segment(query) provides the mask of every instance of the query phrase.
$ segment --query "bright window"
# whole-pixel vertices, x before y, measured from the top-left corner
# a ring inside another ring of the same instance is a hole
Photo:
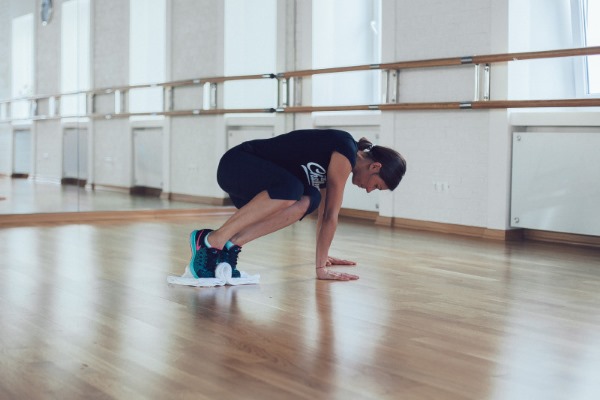
[[[380,62],[381,32],[380,0],[313,0],[312,55],[312,62],[315,69],[371,64],[376,64]],[[312,85],[313,105],[358,105],[379,103],[379,71],[360,71],[331,74],[315,75],[312,79]]]
[[[91,85],[90,70],[90,0],[70,0],[62,3],[61,72],[61,92],[65,93],[89,90]],[[86,115],[86,98],[85,94],[62,95],[61,102],[61,114],[66,117]]]
[[[160,83],[166,81],[166,0],[130,0],[130,60],[129,81],[131,85]],[[133,113],[152,112],[163,112],[163,88],[157,87],[133,89],[129,91],[129,111]]]
[[[584,40],[586,46],[600,46],[600,0],[582,0],[582,11],[584,23]],[[600,55],[595,55],[587,57],[586,69],[587,75],[587,94],[600,94]]]
[[[11,59],[12,63],[12,97],[25,97],[33,94],[33,84],[34,80],[33,69],[34,40],[33,21],[33,14],[27,14],[13,19],[12,24],[12,43],[11,47],[12,51],[12,55]],[[12,118],[17,119],[21,119],[28,118],[30,114],[30,103],[26,99],[12,102]]]
[[[276,0],[225,0],[225,63],[224,70],[226,76],[262,74],[279,72],[276,65],[277,9],[278,4]],[[224,83],[224,107],[228,109],[251,108],[268,108],[277,106],[277,81],[273,79],[230,81]]]

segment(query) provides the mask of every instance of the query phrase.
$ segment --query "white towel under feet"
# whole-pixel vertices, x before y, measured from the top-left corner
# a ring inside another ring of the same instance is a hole
[[[227,285],[259,284],[260,279],[260,275],[250,275],[244,272],[240,271],[241,278],[232,278],[232,267],[227,263],[223,262],[223,263],[218,264],[215,270],[215,278],[194,278],[188,266],[185,267],[184,275],[178,276],[167,276],[167,282],[173,284],[200,287],[211,287]]]

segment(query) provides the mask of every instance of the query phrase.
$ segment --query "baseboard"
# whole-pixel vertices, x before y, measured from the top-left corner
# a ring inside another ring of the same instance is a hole
[[[342,208],[339,213],[339,216],[348,218],[366,220],[376,222],[378,216],[378,212],[360,210],[350,209],[346,209]]]
[[[160,197],[162,193],[162,189],[158,188],[154,188],[143,186],[134,186],[129,189],[129,194],[139,196],[156,197]]]
[[[165,194],[169,200],[176,201],[201,204],[206,204],[216,206],[231,206],[232,204],[230,198],[220,198],[201,196],[173,193]]]
[[[375,220],[375,223],[376,225],[392,227],[394,219],[391,217],[387,217],[379,216],[379,214]]]
[[[12,214],[0,215],[0,227],[37,225],[52,224],[67,224],[97,222],[149,220],[180,217],[193,218],[211,216],[224,216],[233,214],[235,211],[235,207],[216,207],[212,208],[184,209],[137,210],[127,211],[113,211],[54,213],[20,214]]]
[[[482,237],[486,239],[506,241],[520,241],[524,239],[523,233],[523,229],[498,230],[496,229],[485,229]]]
[[[436,222],[415,220],[400,218],[393,218],[392,227],[428,231],[442,233],[462,235],[466,236],[483,237],[485,232],[486,228],[461,225]]]
[[[64,185],[73,185],[81,187],[85,187],[87,182],[85,179],[71,178],[62,178],[61,180],[61,184]]]
[[[89,185],[86,185],[86,188],[91,187],[92,190],[101,190],[118,192],[123,194],[127,194],[127,196],[130,192],[130,188],[129,187],[125,187],[113,185],[108,185],[93,184]]]
[[[577,234],[554,232],[527,229],[523,229],[523,236],[525,240],[565,244],[583,246],[600,247],[600,236],[594,236]]]
[[[484,239],[502,241],[533,241],[557,243],[571,245],[600,247],[600,236],[595,236],[554,232],[525,229],[518,229],[500,230],[444,223],[387,217],[378,217],[375,222],[377,225],[390,226],[397,228],[409,229],[465,236],[476,237]]]
[[[398,228],[409,229],[449,234],[464,236],[474,237],[491,240],[504,241],[518,241],[523,240],[523,229],[505,230],[493,229],[455,224],[397,218],[385,217],[381,217],[375,222],[380,225],[389,226]]]

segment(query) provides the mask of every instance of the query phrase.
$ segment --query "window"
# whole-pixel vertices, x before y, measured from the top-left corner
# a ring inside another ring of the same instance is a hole
[[[141,85],[165,82],[166,78],[166,0],[130,0],[130,61],[129,79],[130,85]],[[129,111],[133,113],[156,112],[163,112],[163,87],[150,87],[129,90]],[[131,117],[138,120],[140,117]]]
[[[12,96],[16,98],[29,96],[33,94],[33,84],[34,80],[33,69],[34,61],[33,63],[34,47],[33,14],[27,14],[13,19],[12,24],[12,41],[11,45],[12,53],[11,57],[12,65]],[[30,103],[26,100],[13,101],[11,108],[11,117],[15,119],[24,119],[29,117],[30,113]]]
[[[380,0],[313,0],[312,62],[315,69],[380,63],[381,57],[381,46],[380,29],[381,13]],[[378,103],[379,93],[379,71],[359,71],[333,74],[314,75],[312,79],[313,105],[357,105]]]
[[[277,8],[278,4],[276,0],[225,0],[225,62],[224,71],[226,76],[261,74],[273,73],[278,72],[276,66]],[[268,108],[277,106],[277,82],[273,79],[230,81],[224,83],[224,107],[228,109],[249,108]]]
[[[581,0],[584,33],[583,38],[585,46],[600,46],[600,0]],[[596,55],[586,57],[587,94],[600,94],[600,55]]]
[[[62,32],[61,45],[61,92],[65,93],[89,90],[91,85],[90,68],[90,0],[71,0],[62,3],[62,23],[61,28]],[[62,95],[61,102],[61,114],[66,117],[86,115],[86,98],[85,94]]]

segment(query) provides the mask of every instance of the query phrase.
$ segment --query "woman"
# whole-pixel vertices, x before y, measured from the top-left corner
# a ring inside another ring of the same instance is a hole
[[[336,230],[345,185],[351,173],[353,184],[369,192],[373,190],[395,190],[406,171],[406,162],[400,154],[390,148],[374,145],[364,138],[356,142],[349,133],[340,130],[326,129],[295,130],[269,139],[244,142],[226,152],[219,163],[217,177],[220,187],[227,193],[238,210],[218,230],[204,229],[193,231],[190,236],[192,255],[189,267],[195,278],[213,277],[216,264],[227,261],[233,269],[233,277],[238,277],[237,259],[243,245],[255,239],[286,227],[318,209],[316,257],[316,274],[318,279],[351,280],[359,279],[356,275],[332,271],[325,267],[332,265],[354,265],[354,262],[329,257],[328,253]]]

